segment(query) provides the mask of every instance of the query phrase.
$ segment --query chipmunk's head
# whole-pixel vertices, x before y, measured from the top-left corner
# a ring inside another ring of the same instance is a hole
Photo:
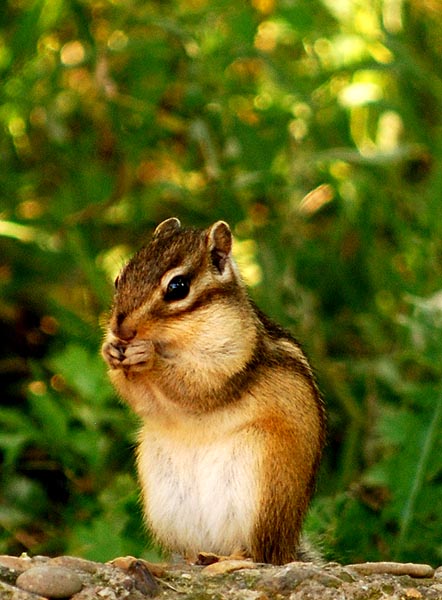
[[[207,229],[183,228],[178,218],[171,218],[162,222],[155,230],[150,242],[138,252],[121,271],[115,282],[116,289],[110,326],[114,335],[122,341],[129,341],[139,334],[140,328],[151,327],[157,322],[165,326],[208,307],[212,303],[225,301],[244,294],[242,283],[232,256],[232,235],[228,224],[219,220]]]

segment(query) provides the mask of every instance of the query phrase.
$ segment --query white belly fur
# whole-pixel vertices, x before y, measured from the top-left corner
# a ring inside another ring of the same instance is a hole
[[[200,551],[228,554],[249,546],[258,507],[259,485],[257,479],[259,455],[257,439],[252,443],[244,438],[252,433],[244,431],[232,433],[226,432],[221,424],[217,428],[200,422],[197,427],[187,432],[146,427],[141,431],[141,441],[138,454],[138,469],[144,497],[147,522],[159,540],[167,547],[185,554],[194,554]]]

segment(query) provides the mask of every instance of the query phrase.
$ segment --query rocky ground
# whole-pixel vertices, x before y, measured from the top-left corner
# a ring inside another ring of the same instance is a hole
[[[31,557],[0,556],[0,599],[27,600],[43,600],[49,598],[68,598],[72,600],[142,600],[149,597],[167,600],[302,600],[366,600],[399,600],[442,599],[442,567],[435,569],[427,565],[392,563],[366,563],[342,566],[335,562],[320,566],[309,563],[293,563],[283,566],[257,565],[247,561],[227,560],[213,563],[208,566],[193,566],[183,563],[171,565],[149,565],[143,561],[132,559],[117,559],[116,564],[110,563],[103,564],[73,557],[50,558],[41,556]]]

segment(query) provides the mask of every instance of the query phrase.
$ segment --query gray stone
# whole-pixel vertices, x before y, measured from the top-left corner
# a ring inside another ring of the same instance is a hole
[[[93,574],[102,568],[102,564],[100,563],[73,556],[64,555],[51,559],[49,565],[51,566],[64,567],[71,570],[84,572]]]
[[[17,577],[16,585],[21,589],[47,597],[52,598],[67,598],[80,591],[82,587],[82,582],[79,576],[72,571],[64,567],[44,565],[30,568]]]

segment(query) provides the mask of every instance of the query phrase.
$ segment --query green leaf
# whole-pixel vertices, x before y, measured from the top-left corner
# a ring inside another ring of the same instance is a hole
[[[104,363],[98,353],[93,353],[83,346],[76,344],[68,344],[66,348],[57,355],[51,358],[50,364],[56,373],[60,373],[71,388],[94,405],[101,405],[107,401],[112,394],[111,387],[107,379]]]

